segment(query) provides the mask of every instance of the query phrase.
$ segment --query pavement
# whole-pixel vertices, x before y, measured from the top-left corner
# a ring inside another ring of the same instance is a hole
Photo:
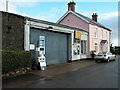
[[[93,60],[79,60],[81,61],[68,62],[60,64],[47,66],[47,70],[43,71],[39,70],[33,70],[33,71],[21,76],[13,78],[2,80],[2,88],[14,88],[27,85],[32,83],[38,80],[42,81],[45,80],[49,80],[53,78],[54,77],[70,72],[76,71],[83,68],[91,66],[95,64],[98,64]]]

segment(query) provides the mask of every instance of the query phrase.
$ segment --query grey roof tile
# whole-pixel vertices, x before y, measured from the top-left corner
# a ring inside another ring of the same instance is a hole
[[[111,31],[109,28],[107,28],[101,24],[85,16],[79,13],[75,12],[74,13],[76,14],[88,21],[89,23],[94,24],[101,27]]]

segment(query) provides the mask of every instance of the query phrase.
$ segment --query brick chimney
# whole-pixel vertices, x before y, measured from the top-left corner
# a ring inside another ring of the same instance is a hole
[[[97,17],[98,17],[97,13],[93,13],[92,17],[92,21],[93,20],[97,22]]]
[[[73,0],[71,3],[71,0],[68,4],[68,11],[70,11],[70,10],[74,12],[75,12],[75,6],[76,4]]]

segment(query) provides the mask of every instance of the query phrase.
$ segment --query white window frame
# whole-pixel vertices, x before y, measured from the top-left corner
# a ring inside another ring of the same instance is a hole
[[[95,51],[98,52],[98,43],[95,42],[94,47],[95,45]],[[96,49],[96,47],[97,47],[97,48]]]
[[[96,39],[98,35],[96,34],[98,34],[97,31],[97,27],[94,27],[94,36]]]
[[[86,53],[87,48],[86,50],[87,46],[87,40],[81,40],[81,54],[86,54],[87,52]]]
[[[108,32],[106,30],[106,39],[108,39]]]
[[[100,38],[103,39],[103,30],[101,28],[100,33]]]

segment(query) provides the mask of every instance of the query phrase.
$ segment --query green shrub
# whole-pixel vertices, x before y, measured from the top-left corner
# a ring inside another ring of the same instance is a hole
[[[4,50],[6,51],[2,51],[2,72],[3,74],[13,71],[21,69],[26,67],[30,67],[31,69],[32,63],[31,52],[27,51],[10,51],[6,50],[8,51]]]

